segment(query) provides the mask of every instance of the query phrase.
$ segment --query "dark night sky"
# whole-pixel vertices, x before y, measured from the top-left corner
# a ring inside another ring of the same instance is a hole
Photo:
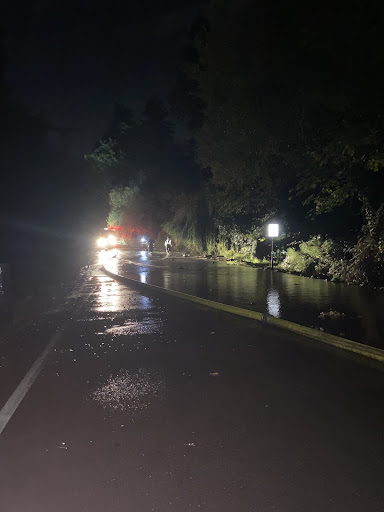
[[[113,99],[122,99],[140,113],[146,99],[153,94],[166,96],[174,83],[181,45],[197,12],[197,0],[143,0],[139,2],[102,0],[30,0],[25,2],[13,2],[5,18],[6,78],[13,91],[31,112],[42,112],[47,120],[75,130],[70,137],[70,153],[74,156],[80,156],[89,150],[102,133],[111,114]]]

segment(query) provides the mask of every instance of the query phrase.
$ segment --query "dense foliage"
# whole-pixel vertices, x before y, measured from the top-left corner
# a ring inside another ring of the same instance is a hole
[[[257,262],[269,255],[269,241],[265,239],[265,224],[272,218],[282,226],[282,235],[276,244],[281,269],[319,277],[367,285],[383,285],[383,253],[384,125],[384,75],[381,70],[384,58],[384,39],[381,28],[384,7],[381,3],[337,0],[328,3],[310,4],[301,0],[269,2],[210,0],[193,26],[181,60],[178,80],[171,96],[173,109],[189,126],[193,141],[183,146],[175,142],[174,130],[164,103],[155,97],[149,100],[141,118],[135,121],[131,111],[123,105],[117,105],[114,118],[104,137],[87,158],[107,190],[111,190],[109,223],[137,223],[153,232],[167,231],[182,250],[221,254],[229,258]]]
[[[109,193],[110,212],[108,219],[108,225],[132,226],[140,230],[149,231],[154,237],[160,231],[163,223],[169,221],[179,204],[180,195],[186,190],[192,192],[198,190],[199,176],[196,167],[188,153],[188,145],[175,144],[172,124],[169,119],[168,113],[162,100],[156,97],[149,99],[141,117],[136,121],[131,110],[123,104],[116,104],[114,115],[110,125],[104,136],[98,143],[92,152],[85,157],[95,174]]]
[[[179,108],[191,121],[196,143],[196,156],[200,166],[210,169],[209,204],[214,221],[217,246],[222,243],[222,232],[233,247],[240,234],[246,240],[248,232],[258,233],[268,218],[280,218],[293,239],[308,235],[310,241],[289,249],[283,268],[307,274],[345,280],[361,284],[381,284],[383,224],[377,220],[382,216],[384,151],[383,96],[384,76],[381,70],[384,57],[384,40],[381,30],[384,8],[380,2],[338,1],[311,5],[301,0],[268,2],[218,0],[210,2],[205,14],[193,28],[175,96]],[[320,242],[317,235],[322,235],[326,242]],[[245,243],[238,250],[244,251]]]

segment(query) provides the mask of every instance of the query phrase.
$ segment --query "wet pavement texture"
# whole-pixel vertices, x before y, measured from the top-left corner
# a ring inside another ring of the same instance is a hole
[[[384,348],[384,290],[375,290],[317,279],[313,279],[280,272],[228,264],[224,261],[205,259],[182,258],[178,252],[166,258],[164,253],[156,252],[150,256],[144,251],[112,251],[101,256],[107,267],[140,281],[260,312],[266,312],[271,315],[374,346]]]
[[[384,373],[343,357],[337,352],[246,319],[201,307],[174,298],[152,294],[147,297],[108,278],[95,265],[82,273],[76,287],[64,303],[51,311],[31,328],[15,336],[12,346],[5,346],[6,365],[0,367],[0,409],[53,333],[60,329],[63,333],[40,374],[0,437],[0,510],[8,512],[68,512],[123,512],[210,511],[233,512],[268,511],[291,512],[355,511],[382,512],[384,505],[384,459],[383,412]]]

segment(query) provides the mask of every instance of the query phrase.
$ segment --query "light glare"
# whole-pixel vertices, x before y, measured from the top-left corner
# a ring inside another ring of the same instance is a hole
[[[271,237],[278,237],[279,235],[279,225],[277,224],[269,224],[268,227],[268,236]]]

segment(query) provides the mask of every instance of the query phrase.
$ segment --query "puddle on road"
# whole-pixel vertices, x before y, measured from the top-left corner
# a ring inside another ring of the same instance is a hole
[[[114,411],[130,411],[137,412],[146,409],[150,406],[154,399],[161,397],[164,390],[164,383],[159,374],[141,368],[138,372],[121,371],[117,376],[111,375],[105,384],[92,393],[92,398],[104,408]]]
[[[87,322],[104,321],[111,321],[115,320],[116,316],[114,315],[112,316],[104,316],[106,317],[100,316],[84,317],[78,318],[77,317],[76,322],[84,322],[89,323]]]
[[[148,318],[142,320],[136,321],[130,320],[126,321],[123,325],[114,325],[103,332],[97,333],[98,335],[109,334],[120,336],[125,335],[137,335],[159,333],[162,326],[162,322],[158,320]]]
[[[101,312],[117,312],[125,309],[138,308],[146,310],[151,309],[153,306],[152,301],[147,297],[141,295],[108,278],[106,279],[98,278],[98,290],[93,296],[93,301],[94,303],[93,310]]]

